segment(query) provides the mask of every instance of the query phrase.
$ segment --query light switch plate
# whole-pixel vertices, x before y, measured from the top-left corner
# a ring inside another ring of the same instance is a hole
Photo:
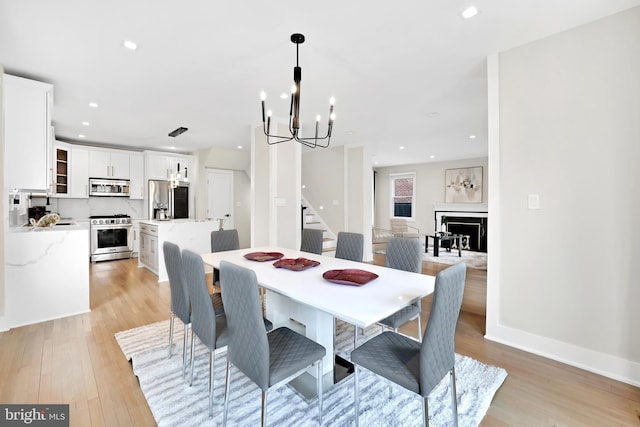
[[[528,197],[528,209],[532,210],[533,209],[540,209],[540,202],[539,195],[537,194],[529,194]]]

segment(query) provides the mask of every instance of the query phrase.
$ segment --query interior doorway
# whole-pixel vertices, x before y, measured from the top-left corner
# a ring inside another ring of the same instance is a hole
[[[230,229],[234,228],[234,214],[233,210],[234,206],[234,172],[229,170],[207,169],[207,218],[213,220],[218,221],[223,229]]]

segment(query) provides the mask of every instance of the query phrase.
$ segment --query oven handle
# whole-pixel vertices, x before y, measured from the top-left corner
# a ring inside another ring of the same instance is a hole
[[[91,229],[94,230],[105,230],[121,228],[132,228],[134,224],[111,224],[95,225],[91,224]]]

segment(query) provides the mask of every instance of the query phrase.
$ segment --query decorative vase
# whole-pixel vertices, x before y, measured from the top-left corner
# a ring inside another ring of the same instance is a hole
[[[442,223],[444,224],[441,224],[441,231],[444,233],[448,232],[447,231],[447,227],[446,223]]]

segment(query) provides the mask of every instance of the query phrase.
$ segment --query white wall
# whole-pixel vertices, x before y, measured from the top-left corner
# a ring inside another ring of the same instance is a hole
[[[391,216],[390,174],[416,172],[415,192],[416,190],[415,222],[409,222],[410,225],[418,228],[422,234],[434,233],[434,212],[435,204],[445,203],[445,170],[481,166],[483,170],[483,204],[488,200],[488,158],[477,158],[443,162],[438,162],[410,165],[376,168],[375,181],[376,188],[375,193],[375,208],[374,223],[376,227],[390,229],[390,224],[389,220]],[[488,222],[491,224],[491,217]]]
[[[210,149],[202,150],[193,153],[197,160],[197,179],[195,196],[196,218],[201,219],[206,218],[207,202],[207,168],[230,170],[234,172],[234,227],[238,230],[241,247],[245,248],[251,246],[251,234],[250,217],[251,213],[250,192],[251,185],[249,177],[250,165],[250,150],[234,150],[212,147]]]
[[[490,213],[498,209],[499,229],[489,227],[489,241],[499,244],[499,259],[489,257],[487,337],[640,386],[640,309],[640,289],[635,265],[640,257],[640,172],[640,8],[635,8],[506,52],[490,60],[490,98],[499,99],[499,113],[490,101],[490,123],[496,123],[499,131],[490,135],[490,157],[499,175],[498,196],[490,202]],[[540,210],[528,210],[527,194],[540,195]]]
[[[345,146],[338,146],[325,149],[303,150],[302,161],[302,182],[305,186],[302,194],[321,217],[327,226],[336,233],[345,230],[345,219],[344,215],[345,209]],[[318,208],[322,206],[322,211]]]
[[[252,139],[252,160],[251,164],[252,198],[252,246],[272,245],[299,250],[301,233],[300,229],[301,215],[301,145],[295,142],[288,142],[272,145],[268,145],[261,126],[253,128]],[[287,122],[276,122],[272,127],[277,129],[280,135],[286,134],[288,130]]]
[[[369,261],[373,259],[373,254],[371,250],[372,202],[373,197],[371,159],[367,149],[362,146],[340,146],[327,149],[304,150],[302,158],[302,182],[306,188],[301,192],[331,230],[336,234],[341,231],[360,233],[364,235],[364,248],[363,261]],[[319,210],[320,205],[323,209]]]
[[[5,253],[4,249],[5,241],[5,231],[8,226],[8,204],[4,182],[4,173],[0,173],[0,186],[2,197],[0,197],[0,210],[3,214],[0,223],[0,265],[5,266]],[[1,63],[0,65],[0,165],[4,165],[4,131],[3,127],[4,121],[3,96],[3,81],[4,69]],[[6,326],[4,321],[5,313],[5,291],[4,274],[0,274],[0,331],[5,330]]]

